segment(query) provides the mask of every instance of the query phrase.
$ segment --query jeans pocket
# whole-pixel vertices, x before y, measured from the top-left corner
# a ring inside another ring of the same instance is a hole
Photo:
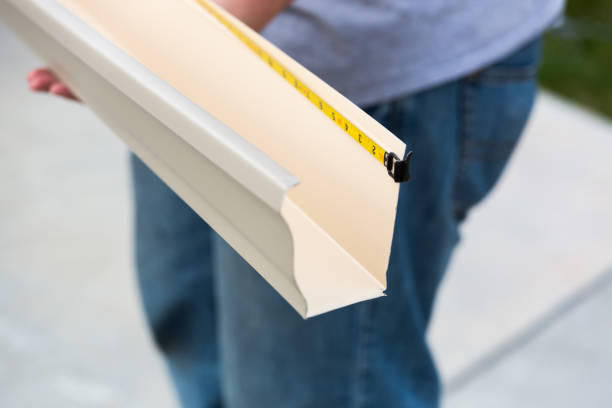
[[[538,70],[540,43],[539,38],[506,58],[461,80],[461,127],[459,156],[454,191],[454,215],[458,221],[463,220],[471,207],[483,199],[491,190],[499,178],[524,128],[532,108],[537,87],[536,75]]]

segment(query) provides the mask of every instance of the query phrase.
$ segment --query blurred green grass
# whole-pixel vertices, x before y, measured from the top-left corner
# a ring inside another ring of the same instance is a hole
[[[612,0],[569,0],[566,11],[566,21],[563,26],[548,33],[545,38],[543,54],[543,60],[540,78],[542,85],[550,90],[612,117]]]

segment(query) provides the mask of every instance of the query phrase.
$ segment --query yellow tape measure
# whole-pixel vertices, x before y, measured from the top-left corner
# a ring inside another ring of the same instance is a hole
[[[408,181],[410,177],[408,167],[412,151],[402,161],[395,153],[386,151],[323,99],[310,89],[286,68],[245,34],[206,0],[196,0],[202,7],[212,15],[241,41],[305,97],[358,143],[375,158],[386,167],[389,174],[396,182],[403,182]]]

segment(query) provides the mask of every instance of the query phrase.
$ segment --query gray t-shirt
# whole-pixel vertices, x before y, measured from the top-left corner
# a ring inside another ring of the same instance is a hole
[[[561,14],[565,0],[297,0],[263,31],[263,35],[354,102],[363,106],[392,99],[400,95],[421,90],[460,77],[489,64],[516,49],[545,30]]]

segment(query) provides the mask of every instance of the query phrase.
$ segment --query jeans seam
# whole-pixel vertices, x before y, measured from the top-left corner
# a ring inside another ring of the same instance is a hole
[[[456,174],[453,188],[452,207],[453,216],[457,218],[460,213],[464,211],[464,206],[458,201],[458,192],[461,182],[464,177],[467,170],[467,155],[469,140],[468,134],[471,121],[473,114],[473,108],[470,102],[471,101],[470,94],[471,81],[469,79],[459,81],[459,108],[460,112],[459,119],[459,126],[460,130],[459,134],[460,140],[458,146],[456,170]]]
[[[353,408],[366,408],[369,400],[368,390],[369,391],[368,383],[371,376],[371,368],[369,364],[369,356],[372,343],[373,332],[372,327],[372,308],[370,304],[361,304],[357,311],[357,345],[356,352],[355,375],[353,399]]]

